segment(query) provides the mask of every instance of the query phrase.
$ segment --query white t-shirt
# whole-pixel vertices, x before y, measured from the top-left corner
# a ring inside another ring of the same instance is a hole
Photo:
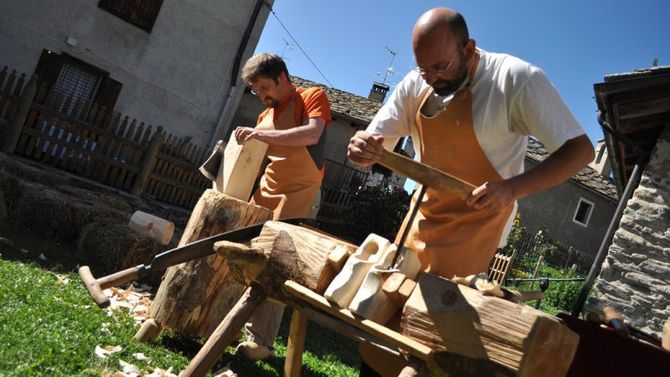
[[[490,53],[477,48],[480,57],[479,64],[471,88],[473,95],[473,125],[477,139],[483,151],[500,176],[506,179],[522,173],[528,135],[532,135],[543,143],[548,152],[552,153],[568,140],[584,134],[584,131],[564,103],[541,69],[508,54]],[[385,135],[384,146],[390,150],[401,136],[412,136],[416,154],[420,154],[418,144],[420,140],[416,128],[415,119],[421,100],[430,87],[422,78],[417,71],[411,71],[397,86],[387,101],[378,112],[367,129],[369,133]],[[434,100],[447,102],[454,96],[440,97],[436,95]]]
[[[485,155],[502,178],[506,179],[523,173],[528,136],[531,135],[543,143],[548,152],[552,153],[568,140],[584,134],[583,130],[562,100],[542,70],[520,59],[506,54],[491,53],[477,48],[480,58],[471,87],[473,98],[473,125],[476,137]],[[430,87],[417,71],[412,71],[402,80],[376,115],[367,129],[368,133],[384,135],[384,147],[391,150],[401,136],[411,136],[416,154],[420,156],[419,139],[415,120],[420,102]],[[443,97],[433,94],[425,106],[434,109],[448,103],[454,95]],[[516,209],[516,204],[501,241],[501,246],[505,243]]]

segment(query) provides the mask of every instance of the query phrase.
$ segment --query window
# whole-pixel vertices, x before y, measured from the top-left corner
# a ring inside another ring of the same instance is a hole
[[[99,7],[132,24],[150,33],[156,20],[164,0],[100,0],[98,4]]]
[[[83,61],[65,53],[60,54],[47,50],[43,50],[35,72],[40,81],[46,83],[48,87],[60,91],[63,95],[63,102],[57,106],[59,111],[80,119],[85,119],[93,103],[103,106],[108,110],[113,109],[122,87],[121,83],[109,77],[109,73]],[[65,98],[69,99],[69,107],[65,108]],[[81,102],[85,106],[75,107],[76,102]]]
[[[587,226],[591,216],[594,207],[594,203],[584,199],[585,198],[580,198],[577,208],[573,217],[573,222],[585,227]]]

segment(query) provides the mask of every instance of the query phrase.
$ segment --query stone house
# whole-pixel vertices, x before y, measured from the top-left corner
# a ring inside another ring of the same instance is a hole
[[[160,0],[133,1],[105,0],[88,1],[80,0],[47,1],[39,0],[3,1],[0,7],[0,67],[6,66],[29,75],[35,73],[43,80],[76,98],[84,98],[90,105],[81,111],[89,111],[91,103],[96,102],[122,113],[163,128],[177,136],[189,138],[196,144],[205,146],[220,138],[242,95],[239,78],[240,64],[253,53],[274,0],[237,1],[225,0],[211,2]]]
[[[603,127],[612,129],[613,133],[607,132],[605,140],[611,161],[616,186],[622,197],[622,201],[615,215],[608,238],[613,240],[600,252],[580,299],[583,304],[590,287],[590,279],[595,279],[594,295],[588,303],[599,307],[610,305],[622,314],[629,323],[645,332],[660,334],[664,323],[670,316],[670,65],[605,76],[604,82],[594,85],[597,105],[602,117]]]
[[[618,200],[616,188],[609,178],[605,177],[591,166],[587,166],[566,182],[536,194],[520,199],[518,212],[521,216],[521,223],[531,234],[546,230],[549,237],[563,245],[569,246],[594,258],[605,235],[607,228],[615,211]],[[525,162],[525,169],[530,170],[548,156],[541,143],[530,137]]]
[[[520,200],[519,211],[522,216],[522,223],[529,231],[548,230],[550,237],[566,247],[570,246],[594,258],[616,207],[617,199],[616,189],[610,180],[591,167],[585,167],[569,181],[551,189]],[[357,130],[365,129],[381,106],[388,88],[374,82],[369,97],[365,98],[294,76],[291,82],[302,87],[319,86],[326,90],[331,103],[333,122],[328,128],[327,161],[324,191],[333,191],[332,186],[340,186],[349,184],[348,180],[344,182],[332,176],[341,173],[340,165],[349,170],[360,171],[367,175],[367,170],[358,169],[347,161],[346,150],[349,140]],[[233,119],[233,126],[254,125],[258,114],[263,110],[264,105],[247,90]],[[541,144],[530,138],[526,160],[526,169],[531,168],[548,155]],[[328,194],[324,193],[321,207],[332,207],[342,203],[332,202]],[[403,152],[408,155],[413,156],[412,144],[410,140],[401,144]],[[404,183],[404,177],[393,175],[391,182],[402,187]],[[373,173],[368,180],[375,183],[381,181],[382,173]]]

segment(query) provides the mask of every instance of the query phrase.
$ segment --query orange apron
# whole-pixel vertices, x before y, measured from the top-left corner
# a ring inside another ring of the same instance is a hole
[[[454,275],[463,276],[487,271],[488,265],[498,246],[502,233],[514,207],[513,203],[500,210],[476,210],[466,205],[465,201],[452,194],[437,192],[429,187],[409,231],[405,246],[417,251],[425,271],[450,278]],[[457,92],[444,110],[432,117],[424,117],[420,112],[426,100],[433,92],[432,87],[421,100],[421,105],[416,115],[416,123],[420,140],[422,162],[479,186],[487,181],[502,179],[481,149],[473,128],[471,83],[478,63],[478,55],[469,75],[467,87]],[[361,343],[359,350],[362,357],[370,366],[384,376],[397,376],[404,363],[400,358],[395,358],[368,344]],[[408,225],[409,213],[402,224],[401,231]],[[416,205],[418,190],[412,199],[412,206]]]
[[[406,246],[417,251],[425,271],[450,278],[454,275],[463,276],[487,271],[489,263],[496,251],[506,224],[514,207],[513,203],[500,210],[476,210],[466,205],[465,201],[451,194],[438,192],[429,187],[408,233]],[[432,93],[432,87],[422,100],[416,116],[416,123],[420,140],[421,156],[422,162],[479,186],[488,181],[502,180],[480,147],[473,128],[472,105],[472,93],[469,86],[477,66],[478,58],[473,65],[467,87],[457,92],[444,110],[430,118],[421,114],[421,108]],[[412,206],[416,205],[417,195],[412,198]],[[409,216],[405,217],[402,229],[406,226]]]
[[[274,220],[290,217],[306,217],[310,212],[314,197],[320,188],[323,175],[305,146],[296,147],[269,145],[267,155],[269,162],[261,179],[257,190],[253,196],[251,202],[272,210]],[[286,107],[275,120],[274,109],[255,128],[261,130],[284,130],[296,127],[294,116],[297,94],[294,93]]]

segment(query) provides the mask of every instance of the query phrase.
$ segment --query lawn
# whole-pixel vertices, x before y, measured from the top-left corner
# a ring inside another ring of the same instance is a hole
[[[129,313],[122,311],[109,312],[98,308],[92,302],[76,274],[46,269],[31,262],[0,259],[0,376],[99,376],[121,370],[120,361],[136,365],[145,375],[157,368],[178,374],[197,352],[202,344],[201,340],[186,339],[165,330],[152,345],[135,341],[133,337],[138,328]],[[359,363],[355,342],[315,325],[309,324],[306,351],[303,357],[303,376],[317,377],[356,376]],[[241,376],[267,377],[282,375],[290,311],[286,312],[276,347],[276,356],[267,361],[253,362],[231,355],[232,348],[224,355],[214,370],[227,366]],[[120,346],[122,350],[103,359],[95,354],[96,347]],[[138,360],[137,354],[142,354],[147,360]]]

